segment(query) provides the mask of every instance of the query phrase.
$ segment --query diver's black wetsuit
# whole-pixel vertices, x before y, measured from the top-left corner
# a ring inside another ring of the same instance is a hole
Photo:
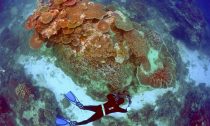
[[[89,119],[79,122],[76,123],[76,125],[82,125],[92,122],[101,118],[106,115],[111,114],[109,113],[119,112],[123,112],[123,113],[127,112],[127,110],[119,107],[123,102],[124,104],[124,99],[122,98],[118,98],[117,101],[113,94],[111,94],[107,95],[107,97],[108,101],[102,105],[94,106],[83,106],[83,108],[81,109],[88,110],[95,112],[96,113],[89,118]],[[103,110],[103,106],[104,108],[104,113]]]

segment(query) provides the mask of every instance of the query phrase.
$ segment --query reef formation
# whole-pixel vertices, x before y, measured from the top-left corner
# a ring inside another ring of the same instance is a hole
[[[98,3],[86,0],[53,0],[46,4],[40,4],[33,14],[26,20],[25,28],[29,30],[33,30],[33,34],[29,43],[30,47],[36,49],[40,48],[44,44],[48,47],[52,48],[55,56],[57,57],[57,64],[79,85],[87,88],[89,93],[92,97],[100,100],[102,95],[116,91],[123,91],[125,90],[131,92],[138,90],[139,87],[146,86],[156,88],[173,86],[176,78],[176,63],[166,46],[157,33],[147,27],[132,21],[119,10],[113,11]]]

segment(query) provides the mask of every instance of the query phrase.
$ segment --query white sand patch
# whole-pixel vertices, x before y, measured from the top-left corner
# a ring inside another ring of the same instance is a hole
[[[137,95],[135,95],[132,99],[133,103],[132,101],[131,108],[137,110],[144,108],[143,107],[145,106],[143,105],[150,104],[155,105],[155,101],[157,100],[158,96],[161,96],[168,91],[174,91],[177,89],[175,88],[167,88],[165,89],[155,89],[151,91],[146,91]]]
[[[181,43],[179,43],[177,44],[179,48],[179,52],[182,58],[183,62],[188,64],[187,69],[188,67],[189,72],[188,77],[185,79],[188,81],[194,81],[197,83],[195,84],[203,83],[210,84],[210,58],[204,54],[196,50],[194,51],[188,49]]]
[[[158,51],[152,48],[150,48],[148,55],[148,59],[151,65],[151,72],[153,72],[157,70],[159,68],[160,64],[157,64],[158,57],[159,53]]]
[[[26,74],[32,77],[32,78],[35,82],[34,83],[35,85],[47,88],[51,90],[55,95],[60,107],[72,120],[79,121],[89,118],[93,113],[93,112],[81,110],[77,107],[75,105],[71,105],[68,109],[64,109],[61,103],[61,99],[62,101],[64,97],[64,94],[68,92],[68,91],[72,91],[77,97],[84,105],[97,105],[102,103],[97,101],[96,101],[87,95],[86,94],[86,89],[80,87],[75,84],[70,77],[65,74],[62,70],[54,65],[54,63],[56,59],[54,58],[45,57],[37,58],[39,57],[25,56],[20,56],[18,60],[18,63],[22,64],[24,67]],[[158,97],[166,92],[172,88],[168,89],[157,89],[150,91],[148,91],[135,95],[132,99],[131,109],[136,110],[138,110],[142,108],[145,104],[149,103],[154,105],[156,100]],[[124,113],[114,113],[110,115],[116,118],[125,118],[128,116]],[[91,123],[86,126],[90,126],[93,124]],[[127,107],[127,105],[125,105],[121,107]]]

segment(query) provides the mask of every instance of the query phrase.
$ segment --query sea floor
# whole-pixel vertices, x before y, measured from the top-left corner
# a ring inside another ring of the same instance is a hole
[[[4,87],[6,82],[5,77],[10,76],[11,70],[13,74],[17,70],[10,66],[14,64],[19,67],[17,69],[21,68],[21,74],[25,74],[25,77],[30,79],[34,87],[41,87],[46,89],[53,93],[55,97],[54,101],[50,101],[50,104],[57,104],[61,111],[72,120],[80,121],[89,118],[93,113],[88,111],[80,110],[79,108],[72,104],[69,107],[65,108],[62,102],[64,98],[64,94],[68,92],[68,91],[72,91],[77,97],[83,105],[96,105],[104,103],[92,99],[91,97],[86,94],[86,89],[81,87],[74,83],[72,79],[67,75],[55,64],[56,58],[50,55],[41,56],[37,50],[33,50],[28,47],[26,38],[22,39],[24,33],[27,33],[29,35],[26,31],[22,31],[22,33],[18,33],[19,30],[24,30],[14,26],[20,24],[23,28],[23,24],[26,19],[33,11],[35,7],[35,3],[26,2],[28,4],[21,4],[20,7],[9,7],[8,12],[12,17],[8,17],[4,24],[0,24],[0,35],[5,34],[4,32],[5,28],[9,28],[15,36],[18,36],[19,43],[15,52],[12,48],[8,45],[0,47],[1,58],[0,71],[0,77],[5,79],[0,80],[0,94],[6,94],[4,90],[10,90],[9,87]],[[184,78],[185,82],[189,84],[192,84],[195,89],[201,84],[202,84],[208,87],[210,86],[210,57],[201,51],[197,49],[190,49],[181,41],[177,40],[176,44],[180,55],[184,65],[186,65],[187,74]],[[149,104],[153,106],[157,106],[157,100],[169,91],[173,92],[176,96],[178,100],[183,100],[184,96],[179,98],[180,87],[182,87],[184,82],[177,80],[176,82],[176,86],[168,88],[160,88],[137,93],[137,94],[132,97],[131,111],[137,112]],[[109,116],[119,119],[125,119],[129,118],[129,114],[120,113],[116,113]],[[167,125],[166,121],[161,121],[161,119],[157,119],[156,124],[160,126]],[[22,125],[23,120],[22,117],[17,117],[16,122],[18,125]],[[7,65],[3,64],[3,61],[8,62]],[[92,126],[93,124],[92,122],[86,126]],[[29,49],[21,50],[24,47]],[[155,110],[158,110],[158,107],[154,107]],[[7,53],[9,56],[5,58]],[[186,90],[186,95],[188,92]],[[185,102],[181,102],[182,104]]]

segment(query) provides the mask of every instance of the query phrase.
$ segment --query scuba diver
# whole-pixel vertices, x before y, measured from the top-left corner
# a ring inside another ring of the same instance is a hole
[[[56,119],[56,125],[59,126],[64,126],[68,124],[71,126],[82,125],[84,125],[97,120],[108,114],[118,112],[125,113],[130,109],[131,99],[129,95],[126,95],[126,96],[119,93],[115,94],[108,94],[107,97],[108,101],[101,105],[91,106],[83,106],[71,91],[66,94],[65,95],[66,98],[71,102],[77,106],[81,109],[83,110],[87,110],[95,112],[89,119],[79,122],[75,121],[71,121],[64,118],[60,116],[57,116]],[[121,108],[120,105],[124,103],[124,99],[127,98],[128,100],[128,105],[126,109]]]

